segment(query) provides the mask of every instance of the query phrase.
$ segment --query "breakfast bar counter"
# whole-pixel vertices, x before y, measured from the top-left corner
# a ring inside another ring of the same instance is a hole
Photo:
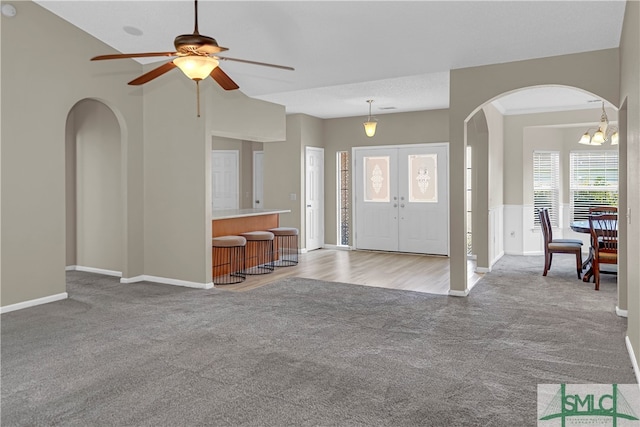
[[[212,237],[216,237],[230,235],[238,235],[245,232],[254,231],[264,231],[273,228],[279,227],[279,214],[292,212],[290,210],[276,209],[234,209],[232,210],[214,210],[212,214]]]

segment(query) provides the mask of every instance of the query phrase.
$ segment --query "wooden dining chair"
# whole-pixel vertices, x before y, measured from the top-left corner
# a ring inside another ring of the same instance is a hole
[[[551,222],[547,208],[543,208],[538,211],[544,242],[544,248],[545,262],[543,276],[546,276],[551,267],[553,255],[555,253],[575,254],[576,258],[576,266],[578,278],[581,279],[582,265],[582,247],[583,243],[581,240],[571,239],[553,239]]]
[[[589,215],[593,215],[612,214],[617,214],[618,210],[619,209],[615,206],[594,206],[589,208]]]
[[[618,218],[617,214],[604,214],[602,215],[589,215],[589,221],[592,245],[593,261],[592,261],[595,286],[595,290],[599,290],[600,274],[600,264],[617,264],[618,254],[618,249],[617,226]]]

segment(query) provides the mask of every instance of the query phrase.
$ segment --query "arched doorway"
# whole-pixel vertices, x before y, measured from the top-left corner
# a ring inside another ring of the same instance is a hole
[[[122,176],[122,130],[116,115],[106,104],[93,99],[84,99],[75,104],[68,114],[66,126],[66,268],[120,276],[124,268],[124,232]]]
[[[474,216],[473,225],[489,231],[483,240],[482,233],[474,234],[474,249],[480,248],[484,256],[478,256],[478,266],[482,266],[480,259],[486,260],[485,269],[490,272],[491,265],[504,253],[523,255],[534,254],[542,251],[540,245],[541,239],[534,223],[535,203],[533,176],[534,152],[557,152],[560,160],[560,179],[556,209],[557,214],[554,237],[581,238],[585,243],[585,251],[589,244],[589,237],[572,231],[569,226],[571,222],[574,209],[572,195],[570,170],[574,157],[579,158],[581,153],[591,155],[601,152],[614,152],[618,157],[618,147],[607,142],[602,146],[585,146],[577,143],[586,129],[598,124],[603,102],[611,125],[616,125],[620,130],[620,141],[624,140],[624,124],[618,122],[618,111],[616,106],[599,96],[580,88],[568,86],[545,85],[525,87],[498,95],[480,105],[466,119],[465,144],[474,144],[474,152],[483,158],[474,158],[478,182],[475,188],[486,188],[488,192],[480,203],[487,202],[487,209],[478,209],[478,218]],[[546,106],[535,99],[535,94],[543,91],[557,92],[559,98],[575,96],[574,102],[556,103],[552,102]],[[618,279],[619,313],[625,314],[627,286],[624,273]],[[524,108],[505,112],[502,104],[508,104],[514,99],[521,103],[529,93],[534,102]],[[489,138],[477,138],[477,119],[486,119]],[[619,188],[621,207],[624,203],[624,187]],[[621,168],[619,182],[623,183],[626,172]],[[500,121],[492,120],[492,116],[500,116]],[[501,133],[497,138],[491,132]],[[473,206],[478,206],[478,201],[474,200]]]

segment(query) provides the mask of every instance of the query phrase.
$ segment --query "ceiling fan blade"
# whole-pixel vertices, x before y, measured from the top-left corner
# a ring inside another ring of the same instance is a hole
[[[103,60],[118,59],[131,58],[146,57],[169,56],[177,56],[177,52],[149,52],[145,53],[118,54],[102,55],[91,58],[91,60]]]
[[[171,70],[177,66],[172,62],[174,61],[170,61],[144,74],[133,80],[128,83],[130,85],[140,85],[148,82]]]
[[[222,60],[227,60],[245,63],[264,66],[272,67],[286,70],[290,70],[292,71],[295,69],[292,67],[267,63],[253,61],[241,59],[226,57],[222,57],[216,56],[217,59]]]
[[[234,90],[240,88],[220,67],[216,67],[210,74],[213,79],[225,90]]]

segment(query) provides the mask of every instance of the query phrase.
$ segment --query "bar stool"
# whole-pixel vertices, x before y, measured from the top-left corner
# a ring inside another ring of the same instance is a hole
[[[274,261],[274,266],[281,267],[293,266],[298,264],[298,236],[299,232],[297,228],[285,227],[278,227],[267,230],[274,234],[277,259]]]
[[[246,238],[239,236],[220,236],[212,239],[213,277],[214,284],[219,285],[223,285],[239,283],[245,280],[246,276],[244,270],[246,242]]]
[[[274,234],[267,231],[252,231],[243,233],[240,235],[246,239],[245,272],[248,275],[254,275],[267,274],[273,272],[274,268],[273,255],[273,248]]]

